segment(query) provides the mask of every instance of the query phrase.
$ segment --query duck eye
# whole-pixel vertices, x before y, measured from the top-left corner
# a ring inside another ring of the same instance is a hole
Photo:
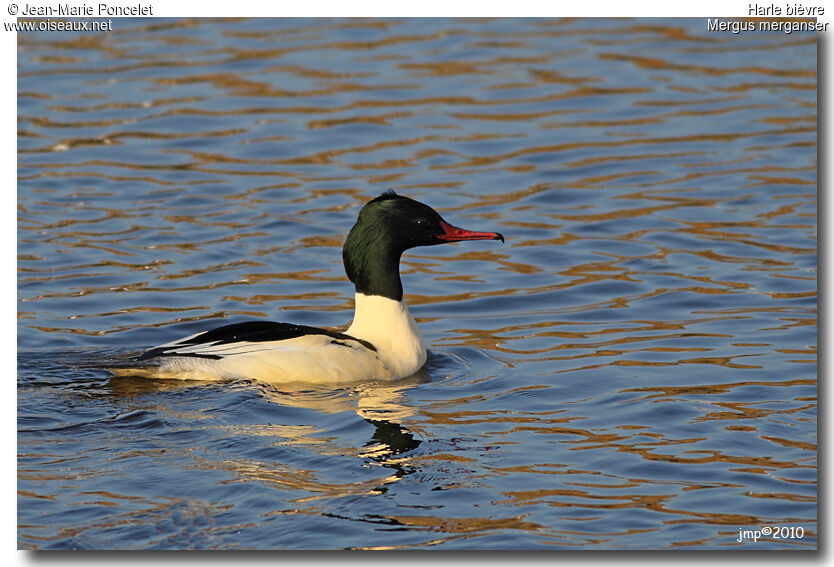
[[[427,226],[429,223],[427,219],[425,218],[418,218],[414,221],[416,225],[421,226]]]

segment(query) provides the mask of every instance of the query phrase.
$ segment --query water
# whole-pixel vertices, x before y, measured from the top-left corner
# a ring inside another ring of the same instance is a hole
[[[18,546],[27,549],[344,549],[655,549],[807,549],[817,547],[816,36],[807,33],[707,33],[705,20],[130,20],[114,20],[112,33],[19,33]],[[208,385],[118,378],[95,366],[216,325],[259,317],[342,329],[350,320],[354,292],[343,273],[339,248],[362,203],[389,187],[434,206],[454,225],[503,232],[508,242],[473,242],[414,250],[403,258],[404,293],[431,349],[422,373],[395,383],[290,390],[244,381]],[[739,530],[788,525],[804,536],[739,541]]]

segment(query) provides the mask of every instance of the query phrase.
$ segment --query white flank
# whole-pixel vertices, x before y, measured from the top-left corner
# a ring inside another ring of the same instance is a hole
[[[276,341],[217,343],[190,345],[184,343],[202,333],[162,345],[169,348],[168,352],[186,356],[160,357],[162,363],[159,367],[115,371],[119,374],[145,375],[158,378],[192,380],[252,379],[278,384],[295,382],[318,383],[332,383],[362,380],[397,379],[412,375],[424,365],[427,356],[425,344],[417,326],[404,303],[379,296],[368,296],[357,293],[354,321],[345,334],[372,343],[377,351],[370,350],[357,341],[336,339],[326,335],[316,334]],[[218,360],[199,356],[220,356]]]

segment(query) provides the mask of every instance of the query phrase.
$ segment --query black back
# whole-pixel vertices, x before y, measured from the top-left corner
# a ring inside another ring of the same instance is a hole
[[[212,354],[186,353],[176,352],[179,347],[190,347],[203,344],[208,345],[219,345],[240,342],[261,342],[286,340],[312,334],[328,336],[335,339],[344,341],[349,340],[356,341],[374,352],[376,348],[370,343],[339,332],[309,326],[267,321],[248,321],[219,327],[166,347],[157,347],[147,351],[138,357],[135,361],[140,361],[161,356],[182,356],[217,359],[222,357]]]

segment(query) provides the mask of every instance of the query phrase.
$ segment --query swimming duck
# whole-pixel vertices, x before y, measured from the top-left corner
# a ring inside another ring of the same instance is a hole
[[[397,379],[412,375],[426,363],[426,344],[404,301],[399,266],[402,253],[410,248],[462,241],[488,239],[505,241],[501,233],[469,231],[450,225],[431,207],[390,190],[368,202],[362,209],[344,244],[342,254],[346,274],[355,287],[355,311],[352,323],[346,331],[340,332],[308,326],[266,321],[252,321],[225,325],[152,348],[135,359],[137,367],[113,369],[114,373],[173,379],[212,380],[251,378],[270,383],[301,382],[326,383],[357,380]]]

